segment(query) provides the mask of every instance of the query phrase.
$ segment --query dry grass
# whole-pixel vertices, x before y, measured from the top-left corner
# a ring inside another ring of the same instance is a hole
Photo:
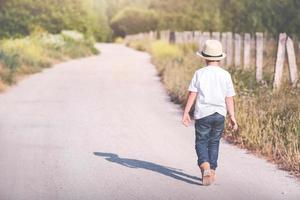
[[[238,122],[240,126],[240,131],[235,133],[227,131],[226,135],[227,139],[238,144],[243,147],[259,153],[272,159],[283,168],[300,173],[300,107],[298,102],[300,102],[300,89],[292,89],[286,82],[280,91],[273,94],[271,85],[265,84],[261,85],[257,84],[253,81],[253,73],[245,73],[245,72],[230,70],[234,79],[235,84],[238,95],[235,99],[236,110]]]
[[[300,88],[292,89],[288,82],[288,70],[285,66],[284,79],[284,83],[282,89],[275,94],[272,90],[272,82],[274,74],[274,67],[276,50],[274,42],[268,40],[267,46],[272,47],[270,51],[265,51],[264,82],[260,84],[256,83],[254,67],[247,71],[237,69],[232,67],[228,69],[232,75],[237,95],[235,98],[236,112],[237,117],[240,128],[238,132],[231,132],[227,130],[225,134],[226,139],[241,146],[264,156],[277,163],[280,167],[300,174]],[[163,44],[158,51],[148,42],[144,43],[139,40],[139,49],[149,51],[153,56],[153,62],[157,67],[159,74],[173,101],[184,105],[187,97],[187,87],[195,70],[205,65],[202,60],[195,56],[196,47],[193,45],[180,45],[171,47],[180,50],[182,54],[178,57],[174,56],[168,57],[156,55],[162,52]]]
[[[116,38],[115,38],[114,42],[118,44],[124,44],[124,39],[122,37],[118,37]]]
[[[5,85],[10,85],[16,82],[21,77],[27,74],[35,73],[41,71],[44,67],[49,67],[53,64],[66,59],[86,56],[98,53],[94,46],[94,42],[92,38],[84,38],[82,34],[72,31],[64,32],[64,34],[58,34],[54,35],[43,32],[33,34],[24,38],[0,40],[0,91],[5,89]]]

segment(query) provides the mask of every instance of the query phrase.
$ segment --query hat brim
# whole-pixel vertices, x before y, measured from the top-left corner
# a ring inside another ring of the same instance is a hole
[[[208,57],[203,55],[202,52],[198,51],[197,50],[196,55],[197,55],[202,58],[206,60],[209,60],[216,61],[224,59],[226,56],[226,54],[224,53],[222,53],[222,56],[218,57],[210,57],[212,56]]]

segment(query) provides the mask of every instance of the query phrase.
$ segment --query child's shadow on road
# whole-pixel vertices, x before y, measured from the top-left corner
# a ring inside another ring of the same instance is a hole
[[[182,170],[168,167],[160,165],[150,162],[139,160],[119,157],[117,154],[109,153],[98,152],[94,152],[94,155],[98,156],[103,157],[108,161],[120,164],[121,165],[131,168],[140,168],[153,171],[173,178],[179,180],[183,181],[190,184],[200,185],[200,183],[194,181],[201,181],[201,179],[197,177],[189,175],[185,173],[181,172]]]

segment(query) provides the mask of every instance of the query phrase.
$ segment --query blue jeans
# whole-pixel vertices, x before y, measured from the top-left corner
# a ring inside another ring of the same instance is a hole
[[[224,125],[225,117],[219,113],[215,112],[214,114],[198,119],[195,120],[195,135],[196,133],[195,147],[198,159],[197,163],[198,163],[199,167],[203,162],[209,162],[210,164],[210,168],[214,170],[217,168],[217,164],[219,149],[219,143],[224,129]]]

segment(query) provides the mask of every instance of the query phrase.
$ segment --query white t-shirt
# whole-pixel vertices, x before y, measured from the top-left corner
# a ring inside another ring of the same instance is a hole
[[[195,72],[193,77],[188,88],[188,90],[193,92],[197,92],[197,97],[195,107],[194,118],[199,119],[207,116],[217,112],[225,117],[226,117],[227,112],[225,100],[225,97],[230,97],[235,95],[235,93],[230,73],[224,69],[220,67],[216,66],[207,66],[199,69]]]

